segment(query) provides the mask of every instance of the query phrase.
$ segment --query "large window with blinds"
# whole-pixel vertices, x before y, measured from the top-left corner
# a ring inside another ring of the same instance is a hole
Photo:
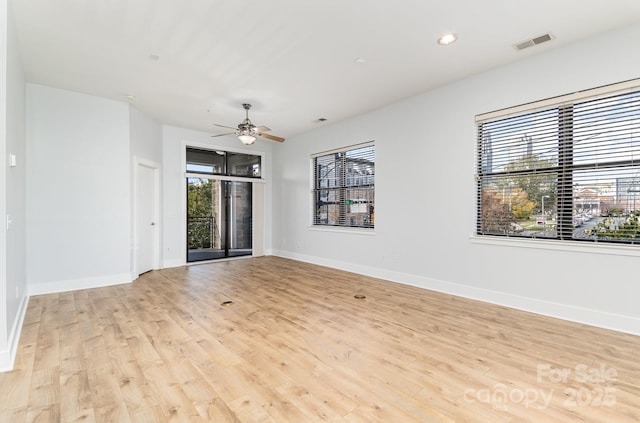
[[[311,159],[313,171],[313,225],[324,226],[366,228],[374,228],[375,202],[375,144],[371,142],[313,155]]]
[[[640,240],[640,81],[629,82],[573,94],[513,109],[477,116],[477,234],[578,241],[625,243],[638,244]]]

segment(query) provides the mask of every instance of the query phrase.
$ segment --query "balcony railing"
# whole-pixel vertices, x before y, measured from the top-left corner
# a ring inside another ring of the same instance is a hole
[[[187,235],[188,249],[219,248],[221,243],[219,231],[214,216],[188,216],[187,221]]]

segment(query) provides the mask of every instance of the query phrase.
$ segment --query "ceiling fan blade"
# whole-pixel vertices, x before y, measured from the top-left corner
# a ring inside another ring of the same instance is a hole
[[[214,126],[216,126],[229,129],[236,130],[237,128],[227,126],[218,124],[214,124]]]
[[[268,132],[272,130],[266,126],[257,126],[256,128],[257,132],[261,133],[262,132]]]
[[[235,133],[225,133],[223,134],[211,135],[211,137],[218,137],[230,135],[235,135]]]
[[[264,138],[274,141],[280,142],[284,142],[285,140],[285,138],[280,137],[273,135],[262,133],[258,133],[257,135]]]

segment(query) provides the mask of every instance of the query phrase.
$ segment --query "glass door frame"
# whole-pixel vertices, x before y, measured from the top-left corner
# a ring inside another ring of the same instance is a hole
[[[185,250],[184,260],[187,265],[223,260],[263,255],[264,245],[256,245],[256,242],[264,242],[264,234],[255,234],[256,230],[264,229],[264,202],[256,203],[264,196],[262,195],[256,198],[255,193],[257,184],[266,184],[265,180],[261,178],[248,178],[219,175],[210,175],[206,174],[185,172],[184,174],[182,194],[183,202],[182,212],[183,230],[183,238],[182,245]],[[188,238],[187,234],[188,230],[187,213],[188,213],[187,198],[187,192],[188,180],[191,178],[237,182],[247,182],[251,183],[252,193],[252,253],[245,255],[210,259],[198,261],[188,261]]]
[[[180,194],[181,201],[180,214],[177,219],[181,226],[179,237],[180,241],[180,249],[187,249],[187,192],[185,188],[186,178],[200,178],[248,182],[252,183],[253,212],[252,255],[242,256],[237,259],[261,256],[265,254],[266,226],[266,205],[268,201],[266,185],[268,172],[267,153],[259,150],[238,148],[222,145],[182,140],[180,154],[181,171]],[[251,177],[205,174],[185,171],[187,161],[186,154],[187,148],[193,148],[214,151],[218,150],[233,153],[256,155],[261,156],[261,177]],[[209,261],[193,262],[186,262],[186,252],[181,259],[182,265],[188,265],[206,263]]]

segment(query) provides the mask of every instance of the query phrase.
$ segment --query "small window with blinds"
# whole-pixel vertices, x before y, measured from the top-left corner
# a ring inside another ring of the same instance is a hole
[[[609,87],[569,95],[512,110],[497,112],[477,117],[477,234],[564,240],[639,244],[640,237],[640,81],[631,81]]]
[[[312,155],[313,179],[313,224],[320,226],[349,227],[360,228],[374,228],[375,201],[375,143],[367,143]]]

